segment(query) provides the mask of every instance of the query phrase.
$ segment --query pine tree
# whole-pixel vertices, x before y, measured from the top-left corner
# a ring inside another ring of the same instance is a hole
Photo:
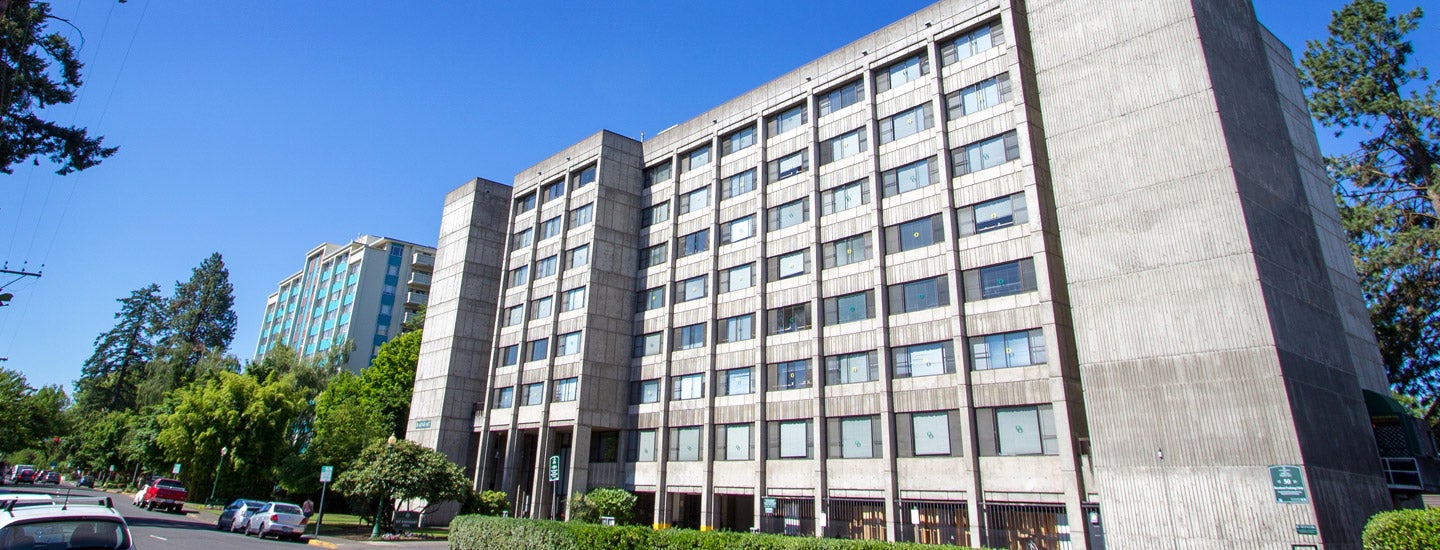
[[[185,282],[177,282],[173,296],[168,300],[166,333],[163,344],[172,350],[184,348],[183,354],[186,363],[192,367],[208,352],[223,353],[232,341],[236,332],[237,317],[233,310],[233,287],[228,280],[228,271],[219,252],[213,254],[193,270],[191,278]]]
[[[76,384],[76,406],[83,410],[102,410],[110,412],[132,409],[135,404],[135,388],[145,366],[153,358],[154,346],[153,337],[159,329],[164,306],[158,285],[152,284],[134,291],[129,297],[118,299],[122,306],[115,316],[118,321],[113,328],[99,335],[95,341],[95,352],[85,361],[81,378]]]

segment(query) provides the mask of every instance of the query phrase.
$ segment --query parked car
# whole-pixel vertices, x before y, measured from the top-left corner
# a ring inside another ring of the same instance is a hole
[[[32,469],[20,469],[22,470],[17,470],[14,476],[13,482],[17,484],[22,483],[34,484],[36,480],[35,479],[36,472]]]
[[[247,536],[253,533],[262,539],[268,535],[297,541],[301,539],[308,521],[300,507],[293,504],[277,502],[270,502],[261,507],[248,521],[244,532]]]
[[[82,476],[75,482],[75,486],[77,487],[94,488],[94,481],[92,477],[88,476]]]
[[[45,483],[58,485],[62,479],[58,472],[50,471],[46,471],[37,481],[37,483]]]
[[[28,470],[31,472],[30,475],[32,480],[35,472],[34,466],[32,465],[20,464],[22,465],[16,465],[11,468],[8,478],[11,483],[19,483],[18,479],[19,479],[21,472]]]
[[[264,506],[265,502],[243,499],[236,499],[223,509],[217,521],[217,529],[232,531],[238,531],[247,527],[247,520],[258,510]]]
[[[133,548],[131,534],[124,519],[114,508],[111,499],[71,499],[65,503],[52,503],[40,505],[16,506],[16,501],[0,501],[0,510],[7,512],[0,515],[0,548],[82,548],[120,550]]]
[[[183,484],[177,480],[166,478],[159,478],[152,484],[146,487],[141,493],[137,493],[138,505],[150,510],[157,508],[178,513],[183,511],[183,506],[188,494]]]

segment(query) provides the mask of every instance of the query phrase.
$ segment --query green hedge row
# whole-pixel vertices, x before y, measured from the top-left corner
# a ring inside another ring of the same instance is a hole
[[[1423,510],[1399,510],[1379,513],[1372,517],[1367,523],[1362,536],[1362,545],[1365,550],[1431,550],[1440,548],[1440,508],[1430,508]]]
[[[703,532],[685,529],[653,530],[647,527],[601,525],[515,518],[469,515],[458,517],[451,523],[449,537],[451,550],[638,550],[661,549],[744,550],[899,550],[940,549],[955,550],[954,546],[833,539],[713,531]]]

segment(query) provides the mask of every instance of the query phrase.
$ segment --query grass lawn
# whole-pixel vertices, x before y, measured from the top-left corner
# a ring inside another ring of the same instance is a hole
[[[362,521],[360,517],[352,514],[326,513],[321,524],[320,535],[325,536],[331,536],[347,538],[368,538],[372,530],[371,524],[367,521]],[[427,536],[439,540],[446,540],[448,536],[448,529],[427,528],[412,530],[414,534]],[[319,517],[318,515],[311,518],[311,528],[306,532],[314,534],[313,524]]]

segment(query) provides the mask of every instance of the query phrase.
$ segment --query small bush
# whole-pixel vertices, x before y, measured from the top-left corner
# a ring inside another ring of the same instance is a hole
[[[575,537],[567,529],[565,523],[553,521],[471,515],[457,517],[451,524],[449,536],[450,548],[458,550],[481,550],[500,549],[523,550],[578,550]]]
[[[501,518],[471,515],[458,517],[452,522],[449,537],[451,550],[538,550],[542,549],[581,550],[646,550],[651,549],[684,550],[900,550],[939,549],[954,550],[958,547],[876,541],[865,541],[714,531],[703,532],[685,529],[669,529],[657,531],[638,526],[607,526],[574,522],[561,522],[515,518]]]
[[[1362,537],[1363,550],[1428,550],[1440,548],[1440,509],[1431,508],[1424,510],[1401,510],[1378,513],[1367,522]]]
[[[509,502],[507,492],[492,490],[487,490],[478,492],[471,492],[462,504],[462,514],[477,514],[489,516],[502,516],[509,511]]]
[[[597,488],[588,493],[578,494],[572,498],[571,511],[571,517],[577,521],[588,523],[598,523],[601,517],[611,517],[616,518],[617,522],[624,522],[633,516],[635,506],[638,499],[633,493],[620,488]]]

